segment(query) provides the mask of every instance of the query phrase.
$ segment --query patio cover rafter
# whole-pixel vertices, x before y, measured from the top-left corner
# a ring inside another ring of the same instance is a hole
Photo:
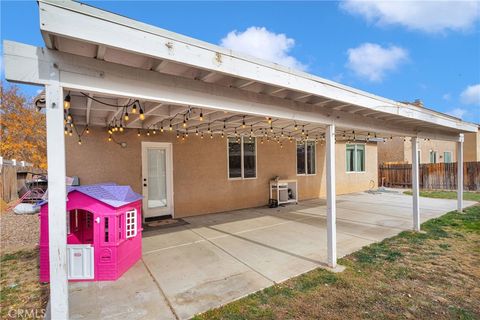
[[[193,107],[227,111],[253,115],[301,121],[327,125],[335,123],[338,128],[352,129],[406,136],[454,141],[458,141],[458,133],[447,127],[433,128],[427,132],[418,131],[405,125],[399,126],[375,119],[336,110],[321,108],[308,104],[241,90],[234,88],[228,88],[217,85],[122,65],[99,60],[8,41],[4,41],[5,73],[7,80],[18,82],[45,85],[58,82],[61,86],[69,89],[128,98],[133,97],[137,99],[175,105],[189,105]],[[418,121],[419,128],[424,123]]]

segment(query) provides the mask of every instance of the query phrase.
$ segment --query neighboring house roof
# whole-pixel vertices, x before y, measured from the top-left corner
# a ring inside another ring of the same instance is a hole
[[[70,187],[67,187],[67,195],[73,191],[77,191],[93,198],[111,206],[117,208],[136,201],[141,200],[143,196],[133,191],[130,186],[124,186],[118,185],[114,183],[105,183],[101,184],[89,185]],[[39,204],[40,206],[48,202],[46,200]]]

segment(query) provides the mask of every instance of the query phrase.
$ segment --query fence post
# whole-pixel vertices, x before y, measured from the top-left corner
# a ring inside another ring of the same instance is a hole
[[[420,219],[419,196],[419,168],[418,145],[418,137],[412,137],[411,141],[412,157],[412,184],[413,206],[413,227],[414,231],[420,231]]]
[[[457,211],[462,213],[463,209],[463,149],[464,135],[460,133],[459,138],[459,139],[457,143]]]

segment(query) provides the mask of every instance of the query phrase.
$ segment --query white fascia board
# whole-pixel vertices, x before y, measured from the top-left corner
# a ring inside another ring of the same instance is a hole
[[[40,0],[40,27],[43,32],[106,46],[162,60],[166,60],[232,76],[256,81],[274,86],[278,86],[343,102],[382,112],[398,115],[408,118],[424,121],[466,132],[476,132],[474,125],[446,115],[416,106],[401,103],[371,94],[315,76],[245,55],[233,52],[230,50],[146,24],[83,4],[71,1],[61,2],[50,0]]]
[[[458,133],[449,128],[437,126],[426,131],[418,131],[403,125],[398,125],[337,110],[329,110],[304,103],[279,98],[203,82],[141,69],[61,52],[44,48],[38,48],[10,41],[4,41],[5,78],[10,81],[44,85],[57,82],[64,88],[88,93],[108,95],[176,105],[189,105],[193,107],[227,111],[265,117],[271,117],[322,124],[336,124],[338,128],[344,128],[406,136],[415,136],[433,139],[458,141]]]

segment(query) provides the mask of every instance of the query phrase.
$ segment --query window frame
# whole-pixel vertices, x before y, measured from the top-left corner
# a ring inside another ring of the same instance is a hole
[[[240,147],[241,169],[241,176],[239,177],[235,177],[231,178],[230,176],[229,155],[229,139],[233,137],[228,137],[224,140],[226,140],[226,145],[227,151],[226,155],[227,159],[227,179],[230,180],[253,180],[257,179],[258,175],[258,145],[256,137],[251,137],[255,144],[255,177],[245,177],[244,158],[244,138],[249,139],[250,139],[250,136],[246,137],[243,136],[239,137],[240,138],[240,142],[241,148]]]
[[[451,151],[447,151],[449,150],[443,152],[443,162],[446,163],[451,163],[455,162],[453,160],[453,152]],[[445,158],[445,154],[448,154],[446,153],[450,154],[450,160],[449,162],[445,162],[446,156]]]
[[[124,227],[125,231],[125,235],[124,239],[126,240],[137,236],[138,222],[137,215],[137,211],[134,207],[133,209],[125,211],[125,222]],[[133,222],[128,223],[129,214],[133,220]],[[129,231],[130,232],[134,233],[129,235]],[[131,216],[132,214],[133,212],[133,217]],[[133,229],[132,227],[133,224]]]
[[[367,172],[366,168],[367,150],[366,143],[348,143],[346,144],[345,145],[345,172],[348,174],[362,174]],[[364,157],[363,166],[364,170],[362,171],[356,171],[356,166],[357,160],[356,162],[357,152],[357,146],[359,145],[363,145],[364,147]],[[354,160],[354,167],[355,167],[353,171],[348,171],[348,169],[346,161],[347,147],[349,145],[354,145],[354,154],[353,152]]]
[[[429,163],[432,164],[437,164],[438,162],[438,151],[431,149],[429,151]],[[434,162],[432,162],[432,152],[434,155]]]
[[[301,141],[296,141],[295,148],[295,167],[296,175],[299,176],[316,176],[317,174],[317,166],[318,162],[317,155],[317,148],[316,150],[317,143],[312,139],[309,139]],[[308,173],[308,159],[307,155],[308,153],[307,142],[313,142],[314,147],[315,161],[315,173]],[[303,144],[304,146],[305,166],[305,173],[298,173],[298,153],[297,149],[299,143]]]

